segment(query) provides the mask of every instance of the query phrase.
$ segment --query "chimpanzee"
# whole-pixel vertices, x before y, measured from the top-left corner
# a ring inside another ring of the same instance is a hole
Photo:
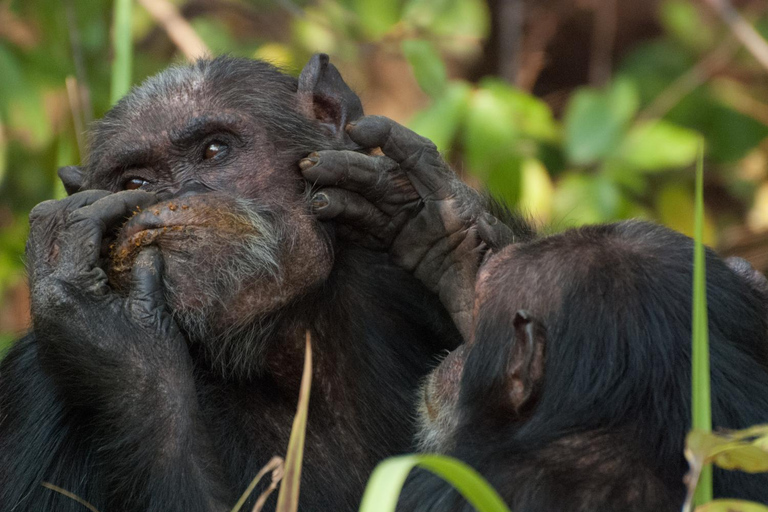
[[[683,235],[647,222],[628,221],[620,223],[585,227],[530,241],[511,244],[489,255],[477,278],[474,320],[470,341],[449,354],[424,382],[419,403],[421,450],[449,454],[469,463],[494,485],[513,511],[679,511],[685,495],[683,477],[688,468],[683,456],[684,438],[690,426],[692,286],[692,241]],[[724,261],[708,250],[706,260],[712,383],[712,409],[714,427],[737,428],[768,422],[768,282],[742,259]],[[473,510],[448,484],[433,476],[417,470],[404,489],[401,508],[406,511],[466,511]],[[715,495],[768,503],[768,476],[718,470],[715,474]]]
[[[44,202],[31,211],[27,256],[33,331],[15,344],[0,364],[0,508],[4,511],[81,511],[79,503],[40,486],[45,481],[70,491],[103,511],[227,511],[257,472],[273,455],[285,453],[298,395],[306,330],[312,334],[314,371],[301,492],[302,510],[355,510],[372,466],[383,457],[410,449],[414,432],[412,409],[418,385],[439,352],[456,347],[468,330],[477,268],[488,246],[531,234],[531,230],[460,183],[439,158],[434,145],[384,118],[363,118],[361,103],[324,55],[316,55],[295,80],[263,62],[224,57],[172,68],[146,81],[118,103],[92,130],[90,158],[83,167],[66,167],[58,172],[70,197]],[[337,160],[362,164],[343,185],[317,193],[317,185],[339,184],[316,175]],[[386,218],[371,240],[355,237],[355,219],[367,226]],[[358,210],[355,197],[382,200],[380,215]],[[350,221],[339,225],[323,220],[337,216]],[[393,158],[371,153],[376,145]]]

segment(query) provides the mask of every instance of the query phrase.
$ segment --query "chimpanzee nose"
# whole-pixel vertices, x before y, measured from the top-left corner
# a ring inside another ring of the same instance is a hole
[[[211,192],[210,188],[198,182],[188,182],[183,184],[177,191],[165,191],[157,193],[158,202],[162,202],[181,199],[204,193]]]

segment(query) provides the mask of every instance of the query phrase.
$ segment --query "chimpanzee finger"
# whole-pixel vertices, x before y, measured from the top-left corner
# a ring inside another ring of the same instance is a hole
[[[425,199],[442,199],[450,195],[451,191],[447,184],[451,181],[446,179],[446,175],[453,176],[453,174],[442,159],[434,143],[390,119],[380,116],[366,116],[347,126],[347,133],[353,141],[365,147],[380,147],[384,154],[399,163],[401,167],[407,174],[420,196]]]
[[[304,177],[310,183],[322,186],[343,186],[344,189],[359,193],[372,201],[378,201],[388,194],[392,187],[390,176],[399,166],[395,161],[385,156],[371,156],[352,151],[338,151],[328,150],[315,152],[298,162]]]
[[[146,325],[154,325],[160,327],[158,323],[167,315],[162,282],[164,263],[160,249],[154,246],[149,246],[142,250],[136,258],[131,271],[131,287],[128,299],[128,306],[135,318]]]
[[[30,232],[26,247],[26,257],[28,271],[32,280],[48,273],[57,260],[60,253],[60,247],[57,238],[68,216],[72,211],[94,202],[110,194],[110,192],[101,190],[90,190],[73,195],[61,200],[47,200],[34,207],[29,216]]]
[[[83,207],[71,213],[67,219],[65,231],[61,234],[61,243],[62,263],[69,266],[76,271],[86,271],[95,265],[99,257],[103,235],[125,220],[138,208],[144,208],[156,202],[156,198],[154,194],[142,191],[122,191],[102,198],[92,204]]]
[[[383,239],[387,237],[389,232],[390,218],[359,194],[338,188],[325,188],[315,194],[312,201],[314,214],[321,220],[334,220],[342,224],[348,224],[362,229],[377,238]]]

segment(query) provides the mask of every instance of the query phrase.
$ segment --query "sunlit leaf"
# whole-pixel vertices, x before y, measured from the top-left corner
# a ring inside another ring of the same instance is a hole
[[[468,110],[464,135],[464,146],[466,160],[475,174],[484,179],[490,172],[488,166],[507,159],[514,154],[515,143],[520,134],[511,118],[511,111],[502,99],[485,89],[479,89],[472,94]]]
[[[695,5],[688,1],[682,0],[667,0],[660,5],[660,18],[665,29],[685,45],[695,49],[709,48],[714,40],[714,36],[709,23],[702,19],[701,10]]]
[[[701,138],[697,133],[665,121],[661,120],[644,122],[632,128],[623,142],[618,153],[620,159],[624,162],[639,170],[654,171],[687,166],[692,164],[696,159]]]
[[[606,222],[616,219],[625,206],[621,192],[615,184],[601,175],[587,175],[575,173],[571,173],[560,180],[557,184],[553,199],[553,219],[556,225],[564,227]]]
[[[394,512],[400,493],[406,478],[414,466],[429,470],[448,482],[479,512],[510,512],[498,494],[483,478],[477,471],[460,461],[446,456],[430,455],[406,455],[387,459],[377,466],[370,478],[361,503],[360,512]]]
[[[294,20],[292,24],[292,29],[294,37],[301,45],[306,50],[310,52],[321,51],[333,55],[337,54],[337,36],[344,36],[336,31],[330,29],[328,24],[318,21],[325,18],[317,8],[309,7],[305,11],[305,16]]]
[[[522,163],[521,177],[520,198],[518,204],[518,208],[527,215],[538,221],[547,222],[550,220],[554,190],[554,186],[545,166],[538,160],[529,158]]]
[[[360,25],[363,30],[368,37],[374,40],[381,38],[385,34],[397,23],[400,18],[401,4],[400,0],[349,0],[352,7],[352,12],[356,14]]]
[[[444,94],[438,98],[427,108],[417,113],[408,124],[411,129],[435,143],[440,151],[447,151],[454,139],[461,124],[466,116],[471,90],[470,86],[466,83],[457,81],[449,84]]]
[[[687,185],[671,182],[663,186],[656,195],[655,205],[659,221],[663,224],[690,237],[694,236],[694,214],[695,210],[693,192]],[[714,223],[709,214],[705,213],[703,239],[706,245],[716,245],[717,237]]]
[[[566,109],[564,120],[565,134],[565,149],[570,161],[577,165],[585,165],[593,163],[611,153],[619,144],[623,136],[625,128],[636,112],[639,104],[638,95],[633,84],[627,80],[618,80],[606,91],[584,88],[577,91],[572,97]]]
[[[559,136],[559,128],[548,105],[544,101],[518,89],[499,79],[489,78],[481,81],[480,87],[493,96],[501,109],[499,114],[505,116],[507,121],[514,124],[517,130],[522,134],[528,137],[549,141],[556,141]]]
[[[287,45],[276,43],[269,43],[260,46],[254,53],[253,58],[263,60],[269,62],[274,65],[281,68],[289,68],[295,65],[293,53]]]
[[[485,176],[485,184],[488,191],[492,196],[503,201],[509,205],[516,205],[520,199],[521,185],[521,176],[523,160],[517,157],[510,157],[492,162],[489,162],[484,170]]]
[[[440,55],[429,41],[412,39],[403,41],[401,45],[402,50],[410,65],[417,82],[423,91],[433,97],[440,96],[446,89],[447,76],[445,66]]]

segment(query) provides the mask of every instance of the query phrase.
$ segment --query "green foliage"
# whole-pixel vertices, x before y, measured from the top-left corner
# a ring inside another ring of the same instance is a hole
[[[440,56],[432,44],[427,41],[419,40],[404,40],[401,45],[403,53],[411,65],[415,77],[420,87],[428,94],[433,97],[438,97],[442,95],[446,88],[446,84],[447,78],[445,66]]]
[[[450,457],[437,455],[405,455],[388,459],[378,465],[369,479],[361,504],[360,512],[394,512],[402,488],[406,478],[413,468],[418,467],[431,471],[449,483],[479,512],[510,512],[498,494],[482,476],[469,466],[458,460]]]

